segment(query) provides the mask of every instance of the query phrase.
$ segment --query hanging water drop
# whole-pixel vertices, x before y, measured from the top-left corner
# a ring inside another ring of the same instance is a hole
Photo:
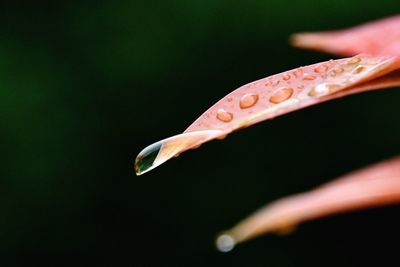
[[[162,142],[157,142],[147,147],[143,150],[140,153],[136,158],[135,163],[135,171],[137,175],[140,175],[145,172],[151,169],[162,147]]]
[[[205,130],[199,131],[187,132],[164,139],[157,142],[149,146],[142,150],[136,158],[135,163],[135,171],[137,175],[143,174],[155,168],[170,159],[189,149],[193,149],[199,146],[203,143],[213,139],[221,137],[226,135],[228,133],[218,130]]]
[[[216,238],[216,246],[219,251],[223,252],[227,252],[231,251],[234,247],[236,243],[235,239],[230,235],[228,234],[222,234]]]

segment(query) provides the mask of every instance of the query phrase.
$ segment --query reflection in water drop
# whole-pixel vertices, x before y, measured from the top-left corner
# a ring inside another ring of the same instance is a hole
[[[206,130],[200,131],[186,132],[182,134],[176,135],[166,139],[157,142],[147,147],[140,152],[136,159],[135,164],[135,171],[137,175],[143,174],[155,168],[170,159],[189,149],[192,149],[199,146],[203,143],[216,138],[221,137],[226,135],[228,133],[218,130]]]
[[[226,234],[222,234],[216,238],[216,246],[219,251],[223,252],[227,252],[231,251],[234,247],[236,243],[235,239],[230,235],[225,233]]]
[[[137,157],[135,161],[135,171],[137,175],[139,175],[148,170],[153,166],[153,164],[157,157],[160,151],[162,146],[162,142],[157,142],[147,147],[143,150],[140,153]]]

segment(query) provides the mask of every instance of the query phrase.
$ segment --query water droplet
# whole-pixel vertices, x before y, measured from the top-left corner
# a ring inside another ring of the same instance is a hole
[[[315,76],[305,73],[303,76],[303,80],[314,80],[317,78]]]
[[[256,94],[244,94],[240,101],[240,108],[244,109],[247,108],[251,107],[255,105],[259,99],[259,96]]]
[[[231,96],[227,98],[227,100],[228,102],[232,102],[233,101],[233,97]]]
[[[286,73],[285,74],[284,73],[282,77],[284,81],[285,79],[286,81],[290,79],[291,78],[290,74]]]
[[[312,97],[324,95],[330,94],[338,91],[341,87],[340,85],[327,83],[323,83],[314,87],[308,94],[308,95]]]
[[[222,108],[217,111],[217,118],[222,121],[225,122],[230,122],[233,118],[233,114],[229,112],[227,112],[224,108],[223,110]]]
[[[219,251],[223,252],[227,252],[231,251],[234,247],[236,243],[235,239],[230,235],[228,234],[222,234],[216,238],[216,246]]]
[[[272,84],[273,86],[277,86],[280,82],[280,80],[275,80],[277,81],[272,81]]]
[[[327,71],[328,68],[329,67],[324,64],[323,64],[318,66],[313,70],[317,73],[322,73],[326,71]]]
[[[348,63],[346,64],[355,64],[360,62],[362,60],[358,57],[354,57],[352,58],[346,62]]]
[[[157,157],[162,147],[162,142],[157,142],[147,147],[143,150],[140,153],[136,158],[135,163],[135,171],[137,175],[139,175],[143,173],[152,168],[153,164]]]
[[[279,88],[270,98],[269,101],[276,104],[284,101],[288,99],[292,96],[293,92],[294,92],[292,88],[288,87],[281,87],[283,88]]]
[[[333,71],[338,74],[343,72],[345,70],[341,67],[336,67],[336,69],[335,67]]]
[[[136,158],[135,163],[135,171],[137,175],[143,174],[153,169],[167,161],[177,155],[189,149],[193,149],[203,143],[218,137],[227,133],[220,130],[201,130],[199,131],[195,131],[187,132],[164,139],[157,142],[149,146],[142,150]]]
[[[354,73],[357,74],[358,74],[364,71],[365,69],[365,67],[361,65],[357,66],[354,70]]]

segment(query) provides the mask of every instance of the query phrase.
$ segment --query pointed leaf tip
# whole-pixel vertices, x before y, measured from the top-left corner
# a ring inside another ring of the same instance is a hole
[[[291,44],[296,47],[321,51],[344,56],[350,56],[362,53],[367,53],[373,55],[400,56],[400,15],[390,17],[366,23],[346,29],[320,32],[309,32],[293,34],[290,39]]]
[[[196,131],[185,133],[180,134],[161,140],[148,146],[141,151],[136,158],[135,163],[135,171],[138,176],[150,171],[155,168],[172,158],[177,156],[181,153],[189,149],[195,148],[203,143],[220,137],[225,135],[225,133],[219,130],[204,130],[202,131]]]
[[[355,210],[400,203],[400,157],[384,161],[362,169],[343,176],[333,181],[318,187],[311,191],[279,199],[267,205],[248,217],[228,231],[230,236],[233,236],[236,243],[242,242],[263,234],[272,232],[277,233],[287,233],[300,223],[326,216]]]
[[[340,97],[363,91],[393,86],[400,82],[400,75],[394,76],[390,74],[390,79],[378,80],[400,67],[400,62],[394,57],[359,55],[354,57],[327,61],[291,70],[262,79],[240,87],[223,98],[205,112],[182,134],[171,137],[152,144],[140,152],[136,159],[135,170],[138,176],[151,170],[177,155],[191,148],[195,148],[205,142],[215,139],[222,139],[229,133],[296,110]],[[375,79],[380,81],[374,83]]]

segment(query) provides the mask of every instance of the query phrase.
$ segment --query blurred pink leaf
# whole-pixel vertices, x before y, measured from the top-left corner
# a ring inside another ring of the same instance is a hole
[[[232,249],[234,245],[264,233],[272,232],[281,233],[286,233],[291,231],[300,223],[332,214],[346,212],[358,209],[376,207],[391,204],[400,203],[400,156],[371,166],[349,174],[317,188],[311,191],[283,198],[269,204],[244,220],[231,229],[221,234],[217,239],[217,247],[222,251],[228,251]]]
[[[302,48],[317,50],[344,56],[350,56],[362,53],[367,53],[373,55],[400,55],[400,15],[391,17],[367,23],[347,29],[341,30],[323,32],[307,33],[299,33],[292,36],[291,41],[293,45]]]

